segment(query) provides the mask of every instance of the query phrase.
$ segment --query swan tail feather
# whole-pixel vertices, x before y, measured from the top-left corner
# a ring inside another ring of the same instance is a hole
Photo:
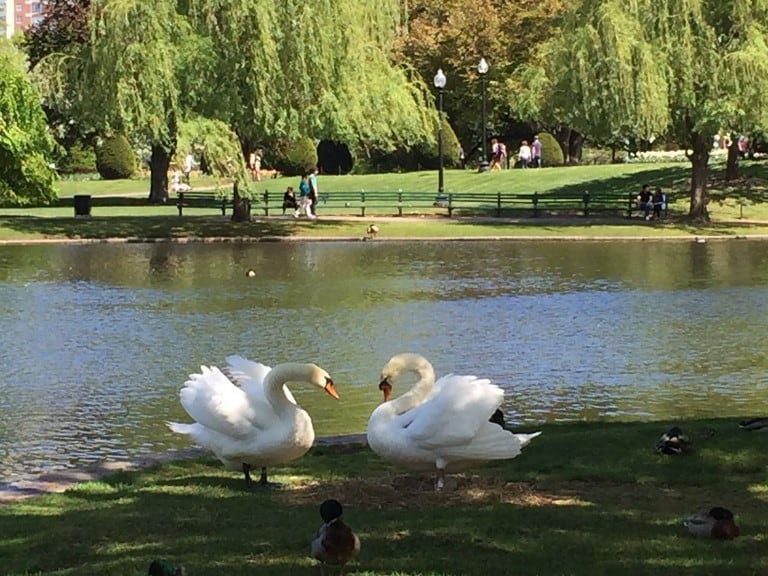
[[[542,431],[531,433],[517,433],[513,435],[520,441],[521,447],[525,447],[534,439],[542,434]]]

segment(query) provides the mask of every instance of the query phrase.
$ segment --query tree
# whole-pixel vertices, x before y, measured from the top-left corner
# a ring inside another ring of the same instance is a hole
[[[46,155],[50,153],[52,142],[48,133],[45,115],[40,104],[40,95],[27,75],[24,55],[7,40],[0,38],[0,203],[17,205],[50,203],[56,197],[53,185],[54,175],[47,162]]]
[[[768,114],[768,46],[766,42],[768,7],[762,0],[637,0],[628,3],[617,0],[578,0],[573,3],[563,22],[561,33],[546,44],[536,65],[522,66],[507,85],[513,102],[533,118],[561,121],[592,137],[608,141],[626,137],[651,138],[665,136],[684,145],[692,167],[689,216],[705,221],[708,217],[706,187],[712,135],[724,127],[765,125]]]
[[[555,32],[557,20],[563,10],[564,0],[538,0],[534,2],[502,0],[403,0],[403,23],[394,48],[394,60],[413,66],[429,85],[438,68],[442,68],[449,80],[445,92],[444,107],[459,139],[470,149],[470,143],[480,143],[482,130],[480,115],[481,83],[477,70],[480,58],[484,56],[491,66],[487,74],[488,122],[492,134],[508,119],[518,116],[506,97],[503,80],[516,66],[537,54],[539,46]]]

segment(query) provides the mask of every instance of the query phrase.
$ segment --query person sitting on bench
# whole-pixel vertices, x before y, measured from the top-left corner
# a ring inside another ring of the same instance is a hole
[[[643,211],[646,220],[650,220],[650,215],[652,207],[652,194],[650,188],[648,184],[644,184],[640,192],[637,197],[637,205],[639,209]]]
[[[298,204],[293,187],[288,186],[284,194],[283,199],[282,206],[282,210],[283,216],[286,212],[286,209],[296,210],[298,208]]]
[[[657,219],[661,217],[661,213],[666,209],[666,196],[663,192],[661,188],[657,186],[654,191],[653,198],[653,211],[654,219]]]

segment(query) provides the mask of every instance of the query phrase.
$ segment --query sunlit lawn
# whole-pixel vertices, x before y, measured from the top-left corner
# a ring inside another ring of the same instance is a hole
[[[670,423],[607,423],[551,425],[515,460],[487,466],[458,477],[458,489],[441,494],[432,492],[430,478],[391,468],[368,450],[353,453],[317,448],[291,466],[275,469],[275,479],[288,485],[283,491],[246,493],[241,477],[212,461],[183,461],[136,473],[122,473],[103,481],[83,484],[63,494],[41,497],[0,508],[0,574],[50,574],[74,576],[137,576],[145,574],[150,560],[159,557],[185,564],[189,575],[306,575],[319,573],[307,555],[310,539],[320,523],[317,507],[324,498],[337,497],[345,506],[345,519],[362,538],[362,553],[347,572],[358,576],[514,574],[519,575],[670,574],[703,575],[764,574],[768,571],[768,491],[767,470],[768,434],[741,432],[735,420],[681,422],[681,426],[694,439],[694,453],[679,458],[655,454],[653,444]],[[680,521],[689,514],[717,504],[734,510],[743,535],[731,542],[697,539],[687,534]]]
[[[720,168],[714,167],[709,208],[713,223],[704,226],[687,222],[689,167],[683,164],[636,164],[588,166],[534,170],[516,170],[479,174],[473,171],[449,170],[446,175],[446,190],[483,192],[492,195],[499,191],[552,193],[565,192],[580,194],[587,190],[626,198],[644,183],[663,186],[671,195],[670,217],[664,221],[647,223],[637,218],[630,220],[619,217],[596,216],[588,219],[578,215],[536,219],[528,212],[515,213],[515,219],[472,221],[446,218],[446,209],[405,209],[406,215],[417,218],[381,222],[378,238],[499,237],[661,237],[697,235],[718,236],[763,235],[768,231],[768,163],[748,162],[741,167],[742,179],[727,185],[718,176]],[[0,209],[0,239],[85,238],[127,237],[137,238],[302,236],[361,239],[371,218],[394,215],[395,208],[369,208],[366,218],[359,217],[357,211],[333,201],[333,191],[398,191],[421,192],[430,199],[435,192],[437,173],[430,171],[401,174],[321,176],[321,190],[330,193],[329,203],[319,205],[320,221],[312,223],[280,217],[262,218],[263,210],[256,199],[253,205],[254,223],[233,224],[215,209],[185,209],[183,217],[178,217],[173,198],[168,205],[145,205],[141,202],[148,188],[147,178],[114,182],[96,181],[60,181],[62,202],[70,202],[74,194],[94,195],[91,218],[74,218],[71,204],[52,208]],[[254,184],[258,190],[267,189],[279,196],[286,185],[295,185],[294,178],[277,178]],[[110,195],[131,196],[132,205],[116,206],[99,204],[99,196]],[[211,187],[217,183],[212,177],[195,177],[192,186]],[[347,217],[351,221],[337,220],[334,216]]]

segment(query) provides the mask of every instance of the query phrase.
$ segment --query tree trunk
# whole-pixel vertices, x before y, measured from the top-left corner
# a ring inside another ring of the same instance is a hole
[[[553,134],[560,145],[564,156],[564,164],[567,165],[571,164],[570,151],[571,128],[563,127],[559,127],[553,130]]]
[[[170,165],[172,153],[159,144],[153,144],[152,149],[150,163],[150,189],[148,201],[151,203],[167,203],[168,199],[168,172]]]
[[[706,184],[707,186],[709,152],[710,146],[709,138],[700,134],[693,134],[692,145],[692,151],[688,156],[692,166],[689,216],[695,220],[704,221],[708,221],[709,217],[707,207],[708,202]]]
[[[235,182],[233,186],[233,212],[231,220],[234,222],[248,222],[251,218],[251,202],[249,198],[243,197],[240,195],[237,183]]]
[[[732,135],[728,151],[726,170],[725,177],[726,181],[736,180],[738,177],[738,163],[740,156],[739,143],[737,135]]]
[[[572,130],[569,139],[569,151],[568,155],[572,163],[580,164],[582,159],[583,144],[584,140],[583,136],[579,131]]]

